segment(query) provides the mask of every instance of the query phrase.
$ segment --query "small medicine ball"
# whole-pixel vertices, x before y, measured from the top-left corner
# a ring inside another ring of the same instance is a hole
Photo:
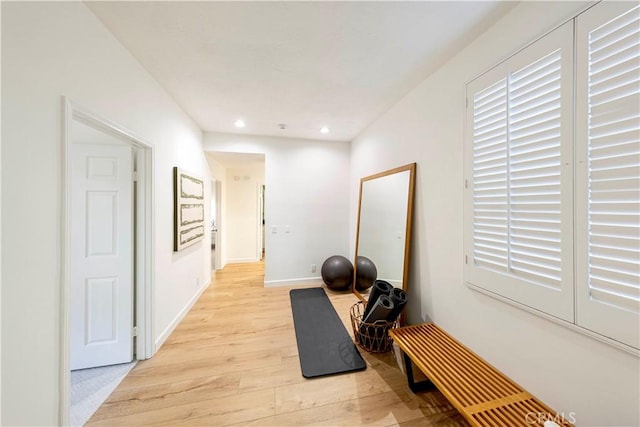
[[[357,265],[356,270],[356,289],[360,291],[370,288],[373,284],[377,277],[377,269],[374,263],[370,259],[363,256],[358,256],[356,261]]]
[[[352,283],[354,270],[353,266],[349,260],[343,256],[335,255],[328,258],[323,264],[321,270],[321,275],[324,282],[328,288],[335,290],[343,290],[349,288]]]

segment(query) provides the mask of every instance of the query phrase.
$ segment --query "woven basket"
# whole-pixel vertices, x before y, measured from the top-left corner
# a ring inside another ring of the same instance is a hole
[[[362,321],[365,308],[365,304],[361,301],[352,306],[350,310],[351,322],[354,334],[356,344],[367,351],[374,353],[383,353],[391,350],[393,342],[391,338],[388,334],[389,330],[398,326],[397,320],[393,322],[389,322],[382,320],[377,321],[373,323],[366,323]]]

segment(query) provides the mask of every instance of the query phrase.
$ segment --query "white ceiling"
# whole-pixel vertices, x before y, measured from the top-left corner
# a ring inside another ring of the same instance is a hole
[[[265,155],[257,153],[243,153],[221,152],[208,152],[207,156],[218,162],[227,169],[240,169],[250,167],[255,167],[257,166],[264,167],[265,161]]]
[[[171,2],[87,1],[87,5],[106,26],[160,83],[203,130],[305,138],[349,141],[433,71],[512,7],[514,3],[501,1],[383,2],[195,2],[175,1]],[[237,118],[243,118],[248,125],[239,131],[232,125]],[[330,134],[320,134],[319,129],[326,124],[330,129]],[[278,127],[279,123],[288,124],[284,131]]]

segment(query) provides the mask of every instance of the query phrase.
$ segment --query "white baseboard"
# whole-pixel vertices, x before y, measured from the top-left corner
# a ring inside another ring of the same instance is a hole
[[[311,277],[309,278],[299,278],[282,280],[266,281],[264,283],[264,287],[272,287],[295,286],[301,286],[320,285],[324,284],[321,277]]]
[[[162,333],[155,341],[154,355],[160,348],[173,331],[179,324],[190,310],[203,293],[211,284],[211,280],[209,278],[201,287],[188,302],[186,305],[178,314]]]
[[[227,259],[227,260],[226,264],[245,263],[249,263],[258,262],[261,260],[258,258],[236,258],[234,259]]]

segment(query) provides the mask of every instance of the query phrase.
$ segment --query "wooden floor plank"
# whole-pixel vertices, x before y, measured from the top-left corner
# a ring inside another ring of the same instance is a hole
[[[336,426],[340,425],[345,426],[365,425],[380,426],[385,426],[407,421],[417,420],[424,417],[420,408],[411,408],[403,403],[401,399],[393,392],[386,392],[341,402],[296,411],[258,419],[245,425],[274,426],[302,426],[313,425]]]
[[[167,406],[160,409],[111,418],[104,419],[94,423],[92,419],[90,425],[101,426],[108,426],[177,425],[226,425],[234,423],[244,423],[256,419],[261,419],[274,413],[274,391],[270,389],[260,390],[261,391],[247,392],[244,399],[238,399],[237,394],[204,401],[197,401],[175,406]]]
[[[371,425],[464,426],[468,425],[439,392],[435,391],[416,395],[409,390],[396,353],[371,354],[361,350],[368,368],[360,372],[307,380],[301,374],[289,297],[289,288],[264,288],[264,263],[231,264],[212,276],[212,283],[152,359],[140,362],[136,366],[89,421],[88,426],[149,425],[292,425]],[[348,309],[357,301],[353,294],[327,290],[330,299],[348,331],[352,335]]]
[[[92,419],[94,421],[152,411],[168,407],[173,407],[195,402],[211,400],[231,395],[238,394],[240,387],[240,373],[233,373],[218,376],[206,377],[142,387],[126,388],[120,388],[114,392]]]
[[[355,375],[342,375],[323,377],[290,385],[277,387],[275,391],[276,409],[277,414],[296,411],[298,410],[366,397],[391,391],[390,387],[382,380],[375,370],[368,369]]]

